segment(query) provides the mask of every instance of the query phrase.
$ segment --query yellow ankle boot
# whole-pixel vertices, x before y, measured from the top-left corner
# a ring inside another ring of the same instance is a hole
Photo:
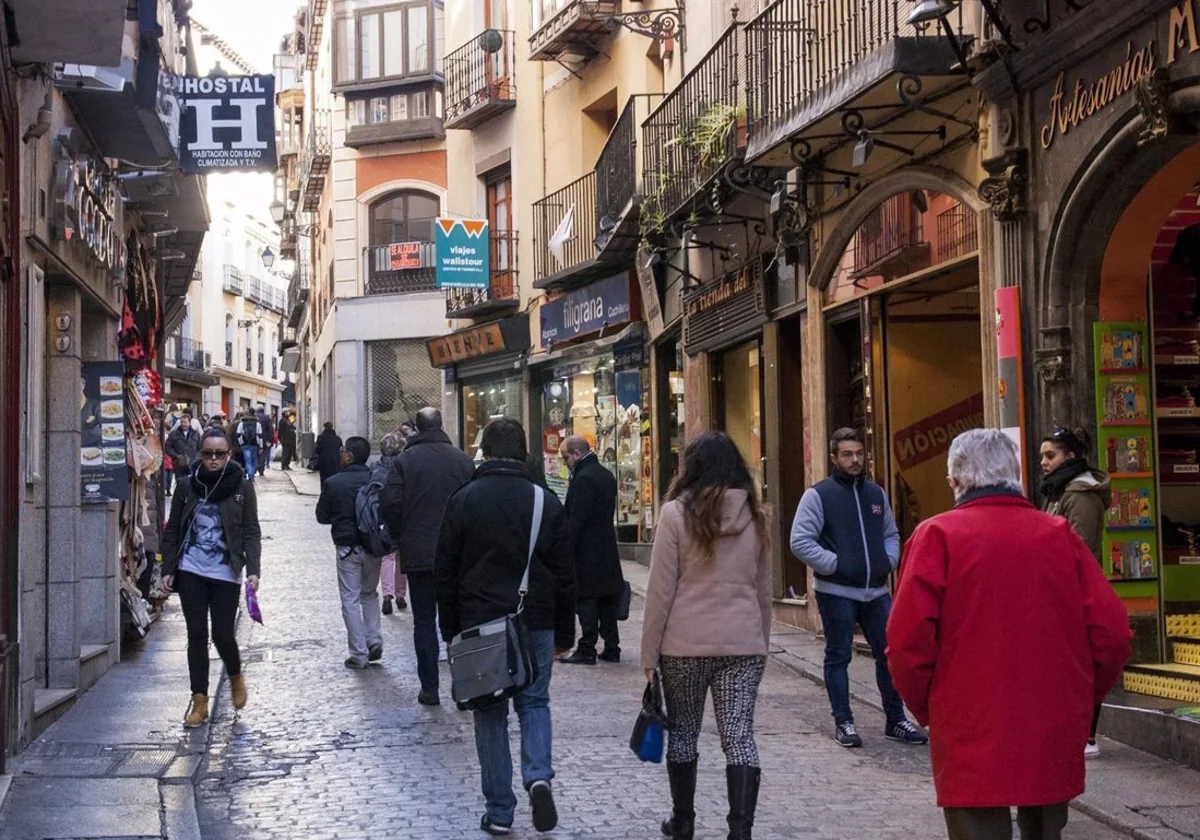
[[[208,719],[208,700],[207,695],[201,694],[193,694],[188,713],[184,721],[184,728],[196,728],[204,724]]]
[[[232,700],[233,705],[235,709],[242,709],[246,704],[248,698],[246,685],[243,673],[230,677],[230,681]]]

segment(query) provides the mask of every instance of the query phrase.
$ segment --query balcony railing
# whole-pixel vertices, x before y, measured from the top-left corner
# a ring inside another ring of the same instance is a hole
[[[278,357],[273,355],[271,359],[271,378],[276,381],[279,378],[278,373]]]
[[[195,340],[176,335],[170,337],[168,344],[167,361],[176,367],[182,369],[201,371],[207,370],[209,366],[206,359],[202,343]]]
[[[234,364],[234,343],[226,341],[225,346],[225,367],[232,368]]]
[[[437,290],[436,279],[435,244],[423,242],[411,242],[369,247],[365,249],[365,258],[367,266],[366,295],[391,294],[405,294]]]
[[[533,0],[536,28],[530,38],[530,61],[556,61],[567,51],[580,52],[589,57],[597,54],[596,42],[611,32],[607,22],[619,11],[620,4],[614,0]]]
[[[246,276],[241,270],[230,264],[226,264],[223,268],[223,288],[224,292],[235,295],[240,296],[244,295],[245,281]]]
[[[253,368],[252,363],[252,351],[248,346],[245,350],[245,372],[252,372]]]
[[[260,304],[265,308],[280,313],[285,313],[287,309],[286,292],[271,285],[252,275],[247,275],[245,285],[245,298]]]
[[[446,128],[470,129],[515,106],[516,102],[514,33],[510,31],[489,29],[445,57],[445,113],[444,124]]]
[[[302,264],[298,267],[289,284],[287,309],[288,315],[288,325],[293,328],[297,328],[302,320],[309,299],[311,288],[311,274],[307,265]]]
[[[935,23],[918,29],[906,22],[912,5],[891,0],[856,0],[852,2],[832,2],[828,0],[778,0],[745,27],[750,116],[753,124],[750,131],[757,137],[786,125],[795,114],[822,104],[834,86],[850,77],[868,57],[899,39],[924,38],[933,41],[941,37],[941,29]],[[962,34],[962,7],[948,20]]]
[[[927,252],[928,244],[924,238],[922,213],[908,191],[892,196],[875,208],[859,227],[854,240],[854,266],[853,275],[859,277],[877,274],[894,274],[887,269],[894,260],[919,249]]]
[[[259,376],[263,376],[265,373],[265,355],[262,351],[257,354],[257,372]]]
[[[533,206],[535,276],[539,280],[561,273],[597,257],[596,239],[596,172],[593,170],[570,184],[538,201]]]
[[[978,250],[978,225],[975,211],[960,203],[938,214],[936,223],[937,239],[934,262],[939,263],[952,260]]]
[[[514,231],[494,231],[490,231],[490,286],[484,289],[447,289],[446,312],[448,318],[472,318],[519,306],[520,300],[517,276],[518,233]]]
[[[314,109],[308,112],[309,128],[301,170],[302,209],[309,212],[317,211],[331,161],[332,139],[329,110]]]
[[[638,94],[630,97],[599,156],[596,164],[597,180],[596,193],[598,229],[602,234],[612,231],[644,189],[642,160],[639,154],[639,127],[653,106],[661,100],[662,94]]]
[[[743,91],[742,59],[740,53],[742,38],[741,28],[735,25],[726,30],[709,52],[649,116],[642,127],[645,153],[645,191],[648,204],[657,204],[665,218],[672,218],[684,210],[695,195],[706,188],[727,163],[736,156],[744,138],[746,112]]]

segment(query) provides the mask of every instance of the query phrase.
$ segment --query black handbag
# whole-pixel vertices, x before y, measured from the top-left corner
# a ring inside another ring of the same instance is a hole
[[[530,569],[543,516],[544,498],[542,489],[534,485],[534,506],[527,562],[519,587],[519,600],[516,612],[465,630],[451,640],[448,655],[451,678],[451,694],[456,703],[467,709],[482,710],[518,694],[534,683],[538,676],[538,668],[521,615],[528,588]]]
[[[664,708],[660,676],[656,670],[643,692],[642,707],[636,720],[630,740],[630,748],[639,759],[644,762],[661,763],[663,756],[664,734],[670,727],[668,718]]]
[[[622,589],[618,597],[617,610],[617,621],[623,621],[628,620],[630,613],[632,592],[628,581],[623,581]]]

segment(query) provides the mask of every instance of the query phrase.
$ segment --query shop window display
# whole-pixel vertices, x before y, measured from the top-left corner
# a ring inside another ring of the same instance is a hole
[[[522,413],[522,380],[520,376],[464,383],[461,387],[462,401],[463,442],[465,450],[478,461],[482,460],[481,441],[484,428],[491,420],[505,418],[520,421]]]

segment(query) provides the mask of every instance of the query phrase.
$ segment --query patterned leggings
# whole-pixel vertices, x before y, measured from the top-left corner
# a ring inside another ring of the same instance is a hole
[[[668,762],[685,763],[698,758],[698,744],[707,692],[711,688],[718,731],[728,765],[759,767],[759,757],[754,737],[754,715],[758,689],[765,670],[766,656],[684,657],[661,656],[660,667],[665,701],[670,721],[667,756]]]

